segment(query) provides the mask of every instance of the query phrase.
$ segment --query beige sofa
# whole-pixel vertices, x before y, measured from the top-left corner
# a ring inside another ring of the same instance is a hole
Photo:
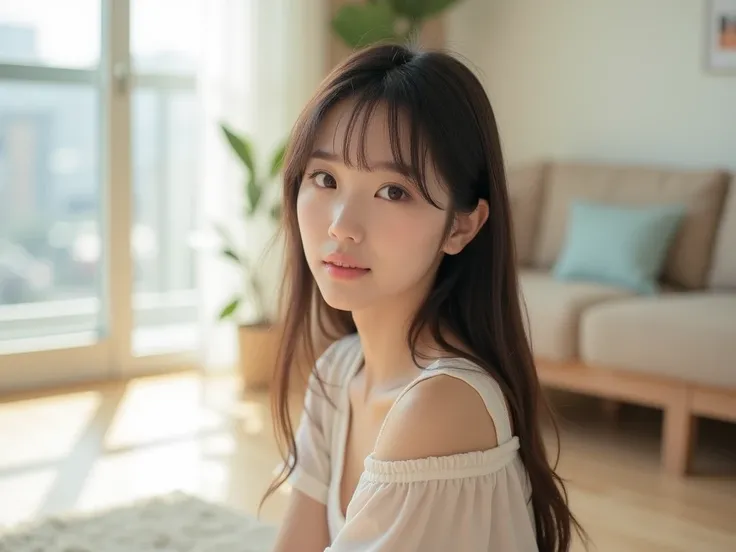
[[[511,169],[508,177],[521,275],[521,288],[528,314],[528,326],[542,384],[622,402],[633,402],[663,409],[662,464],[664,471],[679,475],[687,473],[695,436],[695,419],[699,416],[736,421],[736,177],[721,171],[702,171],[570,162],[548,162]],[[562,282],[550,272],[563,246],[570,201],[577,198],[616,203],[641,204],[676,202],[687,205],[687,213],[668,254],[661,278],[661,291],[655,296],[639,296],[625,289],[589,282]]]

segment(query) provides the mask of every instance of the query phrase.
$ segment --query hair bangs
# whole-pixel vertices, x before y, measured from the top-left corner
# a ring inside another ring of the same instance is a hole
[[[340,153],[342,162],[349,167],[367,171],[373,171],[367,144],[368,128],[379,115],[379,108],[383,107],[392,157],[389,161],[395,165],[398,171],[411,181],[424,199],[436,208],[445,209],[432,196],[426,183],[430,167],[440,175],[430,144],[438,142],[428,135],[431,127],[426,121],[432,115],[417,108],[421,103],[418,97],[412,97],[420,92],[403,86],[401,80],[382,78],[357,88],[347,81],[318,100],[311,110],[307,120],[302,121],[303,128],[311,130],[299,134],[294,138],[301,138],[302,143],[292,144],[301,170],[302,175],[314,147],[314,138],[328,115],[332,110],[349,102],[351,106],[346,125],[345,137],[342,144],[335,144],[335,151]],[[447,187],[443,178],[438,178],[440,185]]]

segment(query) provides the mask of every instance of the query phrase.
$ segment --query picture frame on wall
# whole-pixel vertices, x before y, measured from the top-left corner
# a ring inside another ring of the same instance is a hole
[[[736,0],[708,0],[707,5],[706,54],[705,64],[708,71],[714,73],[736,75]]]

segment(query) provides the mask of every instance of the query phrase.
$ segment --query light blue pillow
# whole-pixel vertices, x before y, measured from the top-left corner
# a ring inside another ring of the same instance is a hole
[[[658,291],[658,280],[670,246],[685,213],[685,207],[678,205],[637,206],[614,205],[583,201],[572,202],[565,243],[553,269],[554,276],[560,280],[590,281],[629,289],[637,293],[650,295]]]

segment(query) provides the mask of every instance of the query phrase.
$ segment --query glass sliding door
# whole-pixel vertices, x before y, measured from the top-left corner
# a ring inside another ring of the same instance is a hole
[[[133,354],[138,356],[196,349],[198,342],[197,322],[198,318],[194,256],[191,241],[195,223],[198,176],[200,172],[201,130],[202,115],[196,96],[196,70],[200,48],[202,0],[131,0],[131,55],[133,75],[132,112],[133,210],[132,244],[134,276],[133,293]]]
[[[104,102],[102,60],[105,49],[102,39],[102,7],[99,0],[69,0],[63,3],[42,0],[0,3],[0,387],[42,383],[50,377],[99,377],[107,371],[108,358],[105,313],[103,244],[105,239],[103,159],[103,110]]]
[[[197,206],[193,200],[197,183],[199,122],[194,78],[196,17],[191,18],[188,29],[181,24],[202,0],[188,2],[124,0],[28,0],[0,3],[0,391],[38,385],[56,385],[79,379],[95,379],[157,371],[189,362],[196,343],[197,300],[192,252],[188,240]]]

